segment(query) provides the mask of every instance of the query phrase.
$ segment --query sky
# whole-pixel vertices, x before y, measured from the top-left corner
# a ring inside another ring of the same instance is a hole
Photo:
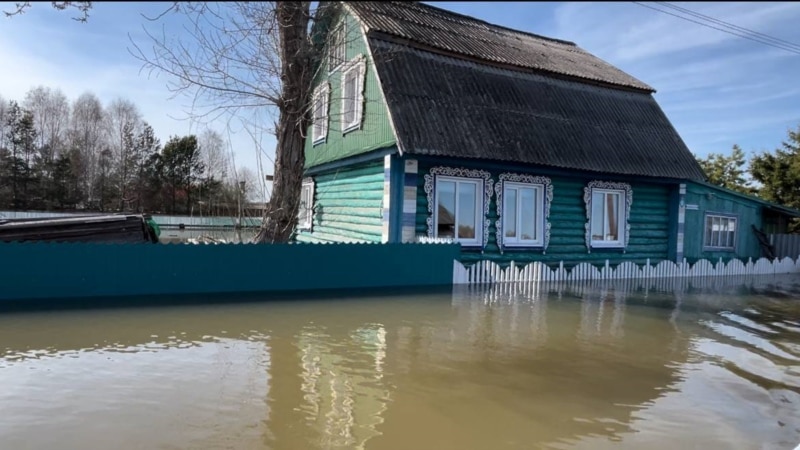
[[[710,153],[728,153],[736,143],[748,154],[778,148],[789,130],[800,126],[800,54],[758,43],[632,3],[596,2],[427,2],[440,7],[507,27],[570,41],[657,89],[654,96],[691,151],[703,158]],[[256,144],[237,122],[221,119],[206,125],[185,120],[192,104],[188,98],[174,95],[167,89],[167,75],[141,71],[142,64],[129,53],[132,43],[149,46],[143,27],[154,31],[162,25],[170,38],[184,35],[176,17],[168,16],[156,25],[141,15],[156,16],[171,3],[120,2],[95,2],[87,24],[74,21],[77,11],[56,11],[46,2],[36,3],[23,15],[10,18],[0,17],[0,97],[22,101],[26,92],[37,85],[61,89],[71,101],[87,90],[93,92],[106,104],[118,96],[134,101],[164,143],[169,136],[197,133],[207,126],[220,132],[228,140],[238,166],[271,175],[275,138],[267,135]],[[800,2],[697,2],[676,4],[719,20],[800,45]],[[13,2],[0,2],[0,10],[13,10]],[[644,5],[667,9],[652,2]]]

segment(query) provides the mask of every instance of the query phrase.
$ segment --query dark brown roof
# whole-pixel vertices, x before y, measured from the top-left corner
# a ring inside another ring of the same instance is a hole
[[[371,37],[369,42],[400,146],[405,152],[415,154],[487,159],[608,173],[697,180],[705,180],[703,171],[650,93],[610,88],[499,68],[433,53]]]
[[[548,38],[495,25],[417,2],[346,2],[371,33],[384,33],[430,47],[492,63],[512,66],[619,86],[655,92],[653,88],[570,42]]]

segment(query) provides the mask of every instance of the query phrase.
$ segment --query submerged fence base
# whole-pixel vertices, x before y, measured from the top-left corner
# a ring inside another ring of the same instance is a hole
[[[533,283],[544,282],[562,282],[590,280],[620,280],[625,279],[642,280],[661,278],[732,276],[767,275],[795,273],[800,272],[800,257],[797,261],[788,257],[771,261],[762,257],[754,262],[750,259],[746,264],[736,259],[725,263],[720,259],[716,265],[706,260],[700,260],[690,265],[685,259],[679,264],[669,261],[662,261],[653,266],[648,258],[646,265],[640,266],[631,262],[624,262],[612,269],[609,259],[601,269],[589,263],[581,263],[569,270],[565,269],[562,262],[557,268],[551,268],[542,262],[535,262],[524,265],[518,265],[513,262],[505,269],[490,261],[481,261],[468,268],[456,260],[453,269],[453,284],[480,285],[511,282]]]

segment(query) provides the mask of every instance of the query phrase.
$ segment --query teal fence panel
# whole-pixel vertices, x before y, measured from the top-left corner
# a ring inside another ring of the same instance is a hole
[[[95,243],[1,243],[0,248],[0,300],[49,299],[194,294],[267,293],[348,290],[353,293],[363,290],[452,286],[453,262],[459,258],[461,247],[457,244],[276,244],[250,245],[235,244],[203,245],[101,244]]]

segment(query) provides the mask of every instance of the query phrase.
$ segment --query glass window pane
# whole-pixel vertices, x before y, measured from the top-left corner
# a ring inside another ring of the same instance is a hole
[[[476,235],[476,211],[477,185],[472,183],[459,183],[458,188],[458,215],[457,219],[458,223],[458,239],[475,239]]]
[[[309,203],[308,199],[310,191],[309,187],[303,186],[301,192],[300,203],[298,211],[298,220],[301,225],[307,222],[307,211],[310,203]]]
[[[505,188],[504,191],[503,220],[504,236],[507,238],[516,238],[517,236],[516,228],[517,222],[517,189],[513,188]]]
[[[733,218],[729,218],[728,221],[728,240],[727,247],[732,248],[735,246],[735,234],[736,220]]]
[[[593,193],[591,203],[591,230],[592,240],[599,241],[603,239],[605,233],[604,224],[604,205],[605,195],[602,193]]]
[[[710,246],[711,244],[712,230],[712,218],[709,216],[706,217],[705,230],[705,237],[704,241],[706,246]]]
[[[346,74],[345,79],[343,105],[344,103],[344,124],[347,125],[351,123],[355,120],[356,85],[356,78],[357,70],[352,70]]]
[[[314,119],[316,120],[322,117],[322,106],[321,95],[320,97],[319,95],[315,97],[314,102]]]
[[[323,127],[323,120],[322,122],[323,111],[322,96],[318,95],[314,98],[314,118],[313,122],[314,128],[314,137],[320,137],[322,133]]]
[[[520,216],[521,220],[520,227],[520,238],[524,240],[533,240],[537,239],[536,232],[536,213],[537,209],[536,200],[536,191],[532,188],[524,188],[520,190]]]
[[[437,215],[438,213],[437,228],[437,237],[455,237],[455,183],[451,181],[436,181],[436,195],[438,206]]]
[[[607,227],[605,236],[605,240],[610,241],[618,241],[619,237],[618,230],[619,230],[620,194],[616,193],[608,193],[606,196],[606,219]]]

